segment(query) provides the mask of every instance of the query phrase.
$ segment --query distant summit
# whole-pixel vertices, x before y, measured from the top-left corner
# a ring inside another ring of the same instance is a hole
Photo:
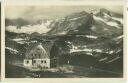
[[[55,21],[51,24],[51,26],[52,24],[51,29],[48,33],[49,34],[60,35],[64,34],[62,35],[71,34],[94,34],[98,35],[99,33],[103,35],[106,35],[113,34],[113,31],[117,29],[115,28],[120,28],[121,30],[122,26],[122,19],[119,17],[114,13],[109,11],[109,10],[101,8],[102,9],[97,10],[93,10],[89,12],[82,11],[80,12],[69,15],[62,19],[57,20],[59,21]],[[106,31],[108,30],[109,32]]]

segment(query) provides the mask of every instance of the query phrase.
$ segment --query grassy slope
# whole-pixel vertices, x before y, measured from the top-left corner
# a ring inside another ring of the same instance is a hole
[[[49,71],[37,71],[33,72],[35,71],[30,71],[24,68],[16,66],[8,65],[6,71],[7,72],[6,75],[7,78],[24,78],[26,77],[31,78],[29,77],[34,78],[32,77],[39,78],[76,78],[74,77],[81,78],[86,78],[90,77],[92,78],[96,77],[101,78],[106,77],[110,78],[111,77],[122,77],[122,74],[114,72],[108,71],[103,70],[94,68],[81,67],[77,66],[72,66],[72,67],[68,65],[62,66],[64,67],[60,67],[56,68],[59,70],[55,72]],[[67,72],[69,71],[74,71],[72,72]]]

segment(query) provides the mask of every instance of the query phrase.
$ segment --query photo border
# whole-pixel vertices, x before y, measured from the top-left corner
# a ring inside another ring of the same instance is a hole
[[[126,62],[127,49],[126,46],[127,42],[126,38],[127,40],[126,23],[127,25],[126,20],[127,20],[126,18],[127,16],[125,12],[127,10],[126,7],[125,2],[121,0],[116,0],[118,1],[113,0],[109,1],[101,0],[97,1],[99,0],[91,0],[87,1],[81,0],[77,1],[69,0],[71,1],[64,0],[66,1],[62,0],[53,0],[55,1],[51,0],[52,1],[48,0],[47,1],[37,0],[24,0],[20,1],[16,0],[8,0],[8,1],[6,0],[1,3],[2,8],[1,9],[2,11],[1,16],[2,22],[1,20],[2,27],[1,32],[2,30],[1,35],[1,60],[2,58],[1,63],[1,80],[4,82],[38,82],[36,81],[40,82],[44,82],[48,83],[55,82],[63,83],[65,82],[69,82],[69,81],[74,83],[78,82],[82,83],[89,82],[96,82],[101,83],[99,82],[103,83],[103,82],[105,83],[110,82],[117,83],[121,83],[125,82],[126,78],[126,68],[127,70],[126,65],[128,65],[124,62]],[[124,25],[123,28],[123,32],[124,36],[123,41],[124,42],[123,45],[124,50],[123,51],[124,55],[123,56],[123,78],[5,78],[5,7],[8,6],[47,6],[49,5],[55,5],[60,6],[65,5],[63,6],[79,5],[92,6],[90,5],[95,6],[110,6],[110,5],[112,6],[121,5],[123,8],[124,9],[123,14],[124,18],[123,16]]]

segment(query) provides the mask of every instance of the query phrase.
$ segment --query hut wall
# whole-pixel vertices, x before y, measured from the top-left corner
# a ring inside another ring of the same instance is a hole
[[[33,59],[33,66],[36,67],[43,67],[50,68],[50,59]]]
[[[24,60],[24,66],[31,67],[32,65],[32,60]]]
[[[50,59],[34,59],[32,60],[24,60],[24,66],[29,67],[41,67],[50,68]]]

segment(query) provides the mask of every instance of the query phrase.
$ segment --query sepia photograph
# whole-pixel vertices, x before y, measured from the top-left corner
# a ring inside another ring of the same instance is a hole
[[[16,6],[10,5],[12,6],[6,6],[5,11],[5,78],[123,78],[123,20],[123,6],[118,5],[112,6],[113,5],[106,6],[78,5],[62,6],[64,5],[42,6],[20,6],[16,5]]]

